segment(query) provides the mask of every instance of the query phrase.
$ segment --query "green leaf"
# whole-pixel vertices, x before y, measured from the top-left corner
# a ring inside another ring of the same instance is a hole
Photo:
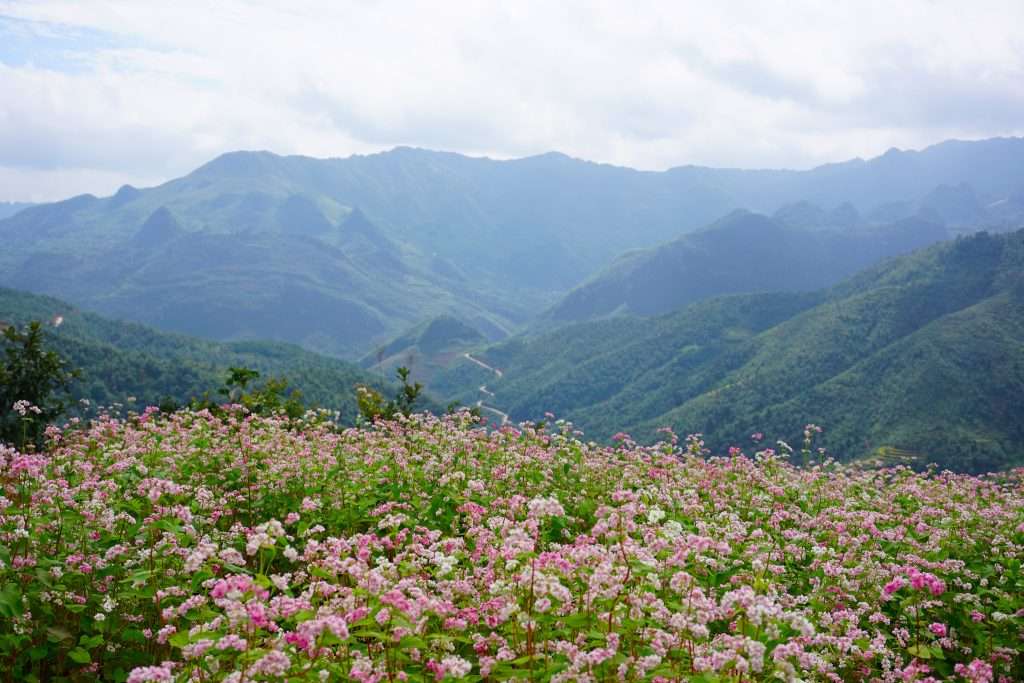
[[[121,639],[127,642],[138,643],[145,643],[147,640],[142,631],[138,629],[130,628],[121,632]]]
[[[11,618],[19,616],[23,613],[24,609],[21,598],[21,591],[17,584],[11,583],[7,583],[0,593],[0,616]]]
[[[180,649],[189,644],[190,640],[189,633],[186,631],[179,631],[171,636],[168,642],[174,647]]]
[[[104,638],[101,634],[90,636],[82,636],[79,641],[79,645],[87,649],[93,649],[103,644]]]
[[[80,647],[77,647],[68,652],[69,658],[76,663],[81,664],[87,664],[91,662],[91,657],[88,651]]]
[[[915,645],[907,648],[908,654],[923,659],[930,659],[932,655],[930,648],[925,645]]]
[[[404,636],[400,642],[400,646],[403,650],[412,648],[425,649],[429,647],[427,642],[421,638],[416,636]]]

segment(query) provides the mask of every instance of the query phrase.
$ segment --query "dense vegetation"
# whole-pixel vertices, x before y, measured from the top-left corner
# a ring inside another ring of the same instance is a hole
[[[921,211],[948,224],[1001,225],[1024,214],[1019,170],[1024,164],[1024,139],[996,139],[976,142],[947,142],[916,153],[893,151],[870,161],[855,160],[806,171],[749,171],[686,167],[655,173],[583,162],[556,153],[505,162],[401,147],[388,153],[323,160],[246,151],[222,156],[186,176],[148,190],[125,187],[108,199],[86,196],[28,208],[0,222],[0,284],[57,296],[88,309],[170,330],[221,340],[256,338],[289,341],[313,350],[355,359],[426,319],[449,312],[495,341],[513,331],[625,250],[654,247],[740,208],[769,213],[803,199],[828,208],[824,225],[850,225],[849,217],[883,225]]]
[[[287,344],[264,342],[217,343],[158,331],[141,325],[111,320],[79,310],[57,299],[0,288],[0,320],[19,328],[34,320],[45,321],[46,345],[65,359],[70,367],[81,369],[81,377],[70,385],[73,399],[86,399],[94,406],[108,406],[116,402],[136,409],[163,404],[183,405],[193,398],[209,394],[217,400],[216,390],[224,384],[228,368],[247,367],[262,373],[264,379],[284,379],[301,392],[304,403],[340,411],[344,420],[350,422],[356,417],[355,385],[362,384],[381,390],[392,391],[380,375],[369,373],[347,362],[321,356]],[[428,401],[424,407],[437,407]]]
[[[724,297],[697,303],[677,313],[654,319],[621,318],[569,326],[532,337],[518,337],[482,351],[481,357],[505,372],[501,380],[466,362],[436,379],[433,390],[469,401],[477,397],[477,386],[484,381],[496,395],[487,401],[518,419],[539,419],[547,410],[574,420],[594,437],[607,438],[621,429],[648,440],[661,425],[703,432],[716,449],[743,442],[755,430],[792,440],[798,436],[795,426],[810,420],[827,427],[823,442],[838,456],[854,457],[894,447],[921,464],[934,461],[956,470],[986,471],[1024,462],[1024,416],[1019,399],[1024,376],[1024,231],[1001,235],[979,234],[944,243],[865,271],[830,290],[804,294],[765,294]]]
[[[219,681],[546,680],[850,681],[1019,680],[1024,676],[1024,572],[1024,483],[1020,471],[993,478],[862,470],[818,461],[809,427],[803,456],[816,466],[795,469],[782,451],[707,459],[696,437],[682,450],[671,440],[653,447],[597,447],[577,441],[570,425],[485,431],[466,413],[440,420],[423,416],[344,432],[316,420],[301,428],[276,418],[185,412],[164,416],[150,410],[124,421],[105,419],[82,429],[54,430],[43,454],[0,450],[0,657],[9,680]]]

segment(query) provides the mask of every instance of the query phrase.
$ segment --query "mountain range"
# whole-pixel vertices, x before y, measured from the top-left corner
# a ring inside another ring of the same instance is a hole
[[[321,159],[256,152],[227,153],[185,176],[150,189],[125,187],[106,199],[85,194],[62,202],[28,207],[0,221],[0,284],[52,295],[110,316],[216,340],[269,339],[296,343],[313,350],[356,360],[426,320],[450,314],[495,342],[527,327],[543,310],[559,310],[561,297],[605,267],[614,272],[638,258],[622,253],[641,248],[672,255],[669,244],[737,209],[761,212],[785,227],[816,231],[855,229],[867,234],[860,244],[904,239],[886,231],[911,221],[943,224],[948,233],[983,227],[1012,229],[1024,214],[1019,169],[1024,167],[1024,139],[1006,138],[973,142],[949,141],[917,152],[892,150],[877,158],[832,164],[805,171],[713,169],[687,165],[656,173],[587,162],[552,153],[517,160],[496,160],[407,148],[342,159]],[[862,257],[834,271],[843,275],[867,263]],[[865,254],[891,255],[872,244]],[[665,301],[664,307],[686,303],[685,297]],[[810,279],[797,288],[827,284]]]

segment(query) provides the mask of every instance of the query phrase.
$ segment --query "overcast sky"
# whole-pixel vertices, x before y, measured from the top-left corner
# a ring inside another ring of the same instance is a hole
[[[124,182],[148,186],[181,175],[226,150],[259,149],[324,157],[373,152],[406,145],[512,158],[556,150],[578,157],[651,170],[692,163],[717,166],[806,168],[825,162],[878,155],[890,147],[919,148],[949,138],[971,139],[1024,133],[1024,1],[968,1],[648,2],[513,2],[228,0],[0,2],[0,200],[50,200],[84,192],[108,195]]]

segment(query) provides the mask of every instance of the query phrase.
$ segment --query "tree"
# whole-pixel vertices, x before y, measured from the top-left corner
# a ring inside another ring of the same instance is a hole
[[[15,326],[7,326],[2,332],[3,356],[0,366],[0,441],[13,444],[23,451],[29,446],[41,447],[46,425],[60,416],[64,411],[69,385],[80,375],[77,370],[69,369],[67,362],[54,351],[45,348],[41,322],[33,321],[20,332]]]

